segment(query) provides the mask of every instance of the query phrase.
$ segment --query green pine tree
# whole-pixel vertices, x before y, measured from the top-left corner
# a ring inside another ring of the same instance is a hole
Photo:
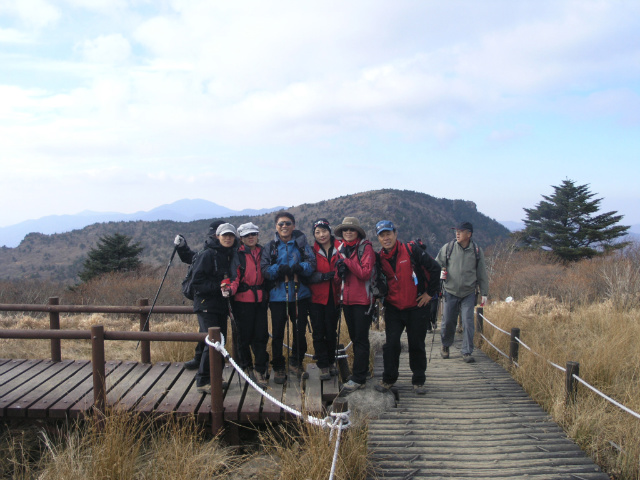
[[[562,261],[576,261],[583,258],[590,258],[615,249],[623,248],[629,242],[613,242],[617,239],[625,235],[630,227],[616,224],[623,218],[614,211],[598,214],[601,200],[592,198],[597,194],[589,192],[588,185],[576,185],[574,181],[567,179],[559,186],[552,186],[555,191],[551,196],[541,195],[544,199],[533,208],[525,210],[527,217],[524,221],[526,226],[523,232],[523,242],[530,247],[551,249]]]
[[[115,233],[116,234],[102,236],[98,241],[97,246],[89,250],[88,257],[83,264],[83,269],[78,275],[82,282],[86,282],[95,277],[105,273],[117,271],[132,271],[137,270],[140,266],[142,262],[138,258],[143,249],[138,243],[130,244],[132,238],[126,235]]]

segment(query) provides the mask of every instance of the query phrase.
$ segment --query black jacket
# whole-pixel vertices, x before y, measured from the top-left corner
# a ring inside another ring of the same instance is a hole
[[[232,247],[223,247],[216,238],[208,238],[202,251],[197,254],[193,260],[193,279],[192,283],[194,288],[194,312],[203,311],[211,312],[228,313],[228,301],[222,296],[220,285],[225,276],[231,279],[231,266],[233,259],[237,254],[237,239]]]

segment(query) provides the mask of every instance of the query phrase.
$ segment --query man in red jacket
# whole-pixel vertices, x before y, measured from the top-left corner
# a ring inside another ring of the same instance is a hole
[[[392,221],[384,220],[376,223],[376,232],[382,248],[379,252],[382,270],[387,280],[388,292],[384,300],[385,312],[385,331],[386,341],[383,347],[383,378],[375,387],[377,391],[386,392],[394,385],[398,378],[399,360],[401,349],[401,335],[406,327],[409,350],[409,360],[412,373],[412,382],[415,393],[421,395],[427,394],[425,384],[427,363],[426,359],[425,340],[427,329],[426,313],[427,305],[438,289],[440,267],[422,248],[410,246],[399,241],[397,231]],[[418,285],[418,278],[427,278],[427,285]],[[416,269],[422,269],[421,273],[416,275]]]

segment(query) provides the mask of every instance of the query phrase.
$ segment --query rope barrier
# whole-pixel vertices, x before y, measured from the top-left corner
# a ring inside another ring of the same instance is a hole
[[[331,441],[334,430],[338,431],[331,470],[329,479],[332,480],[335,473],[339,445],[341,432],[351,426],[349,418],[350,411],[333,413],[322,420],[311,415],[306,415],[282,403],[266,392],[259,386],[242,370],[224,347],[224,338],[221,333],[221,342],[212,342],[207,335],[205,339],[206,344],[216,349],[224,358],[228,360],[241,377],[263,396],[281,408],[313,425],[331,429],[329,441]],[[335,418],[332,422],[331,415]]]
[[[507,335],[510,335],[510,333],[502,329],[487,319],[483,314],[479,314],[483,319],[496,329],[503,333]]]
[[[616,406],[639,419],[640,419],[640,415],[627,407],[621,404],[605,394],[589,384],[577,375],[573,374],[572,377],[591,390]]]
[[[504,357],[509,358],[509,355],[506,354],[497,347],[482,334],[479,335],[490,345],[497,351],[504,356]]]
[[[634,411],[616,401],[591,385],[577,375],[573,374],[572,377],[582,384],[614,405],[637,418],[640,419],[640,415]],[[545,358],[540,354],[531,349],[530,347],[520,340],[520,338],[516,337],[516,341],[530,352],[546,361],[548,363],[559,370],[566,373],[566,368],[556,364]],[[510,357],[507,355],[494,345],[482,334],[479,335],[496,350],[504,356],[508,358]],[[507,332],[496,326],[483,316],[485,315],[480,314],[481,317],[497,329],[507,334]],[[515,365],[519,367],[518,363],[514,362]]]

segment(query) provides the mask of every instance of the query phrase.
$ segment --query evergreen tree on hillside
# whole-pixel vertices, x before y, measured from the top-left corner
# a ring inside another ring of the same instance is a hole
[[[105,273],[117,271],[132,271],[138,269],[142,262],[138,258],[143,249],[138,243],[129,244],[133,238],[116,232],[115,234],[102,236],[98,241],[97,246],[89,250],[88,257],[83,264],[83,269],[78,275],[82,282],[86,282],[95,277]]]
[[[626,234],[629,226],[615,225],[623,218],[614,211],[597,214],[602,199],[594,199],[595,193],[590,193],[588,185],[576,185],[574,181],[567,179],[559,186],[553,186],[554,192],[551,196],[541,195],[545,199],[532,208],[524,209],[528,217],[524,221],[526,227],[523,232],[523,240],[526,245],[537,248],[544,247],[552,250],[554,254],[564,261],[576,261],[583,258],[589,258],[616,249],[623,248],[628,242],[614,243],[614,240]]]

